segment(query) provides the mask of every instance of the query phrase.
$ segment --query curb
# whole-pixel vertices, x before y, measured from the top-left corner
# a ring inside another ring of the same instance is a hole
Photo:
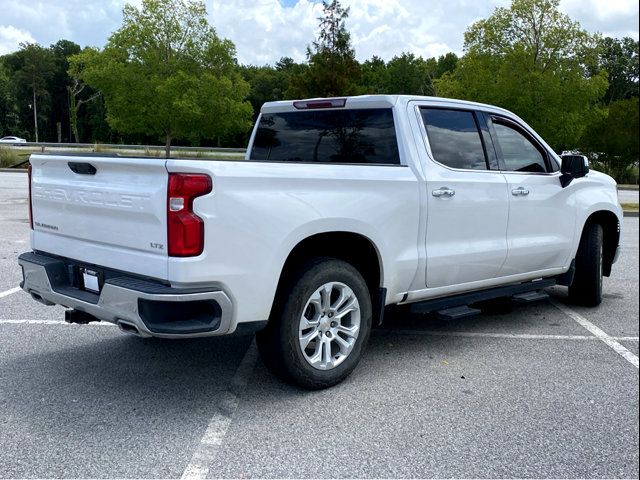
[[[618,186],[617,186],[618,191],[619,190],[628,191],[639,191],[639,188],[637,187]]]
[[[0,168],[0,172],[4,172],[23,173],[27,173],[27,171],[26,169],[16,168]]]
[[[637,211],[624,211],[623,214],[624,217],[639,217],[639,212]]]

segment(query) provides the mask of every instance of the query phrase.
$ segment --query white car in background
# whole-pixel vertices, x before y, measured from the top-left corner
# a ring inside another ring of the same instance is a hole
[[[27,143],[26,139],[14,136],[6,136],[1,138],[0,139],[0,143],[12,143],[10,144],[17,143]]]

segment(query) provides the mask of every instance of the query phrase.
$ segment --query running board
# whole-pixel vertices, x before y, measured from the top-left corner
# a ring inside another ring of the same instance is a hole
[[[458,307],[468,306],[479,302],[504,297],[515,297],[523,294],[532,293],[539,295],[538,291],[556,284],[556,278],[549,278],[529,282],[467,293],[457,295],[418,302],[411,304],[411,313],[421,313],[438,312],[451,309]],[[536,298],[540,300],[543,298]]]
[[[443,320],[457,320],[474,316],[481,314],[481,309],[472,308],[467,306],[458,306],[460,307],[455,307],[441,310],[437,311],[437,316]]]
[[[521,304],[527,304],[544,300],[548,300],[549,296],[548,294],[542,291],[533,291],[514,295],[513,298],[514,302]]]

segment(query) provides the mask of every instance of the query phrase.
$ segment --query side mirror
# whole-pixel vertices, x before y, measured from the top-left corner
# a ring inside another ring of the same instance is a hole
[[[562,155],[561,174],[560,180],[563,188],[569,185],[573,179],[584,177],[589,173],[589,162],[586,156],[582,155]]]

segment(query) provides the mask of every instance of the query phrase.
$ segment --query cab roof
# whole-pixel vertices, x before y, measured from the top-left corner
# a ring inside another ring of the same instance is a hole
[[[261,109],[261,113],[277,113],[316,109],[350,109],[373,108],[385,108],[400,107],[412,101],[426,102],[435,106],[465,107],[498,113],[507,114],[513,117],[513,113],[501,108],[486,104],[462,100],[439,97],[408,95],[362,95],[360,96],[351,96],[277,101],[265,103]]]

